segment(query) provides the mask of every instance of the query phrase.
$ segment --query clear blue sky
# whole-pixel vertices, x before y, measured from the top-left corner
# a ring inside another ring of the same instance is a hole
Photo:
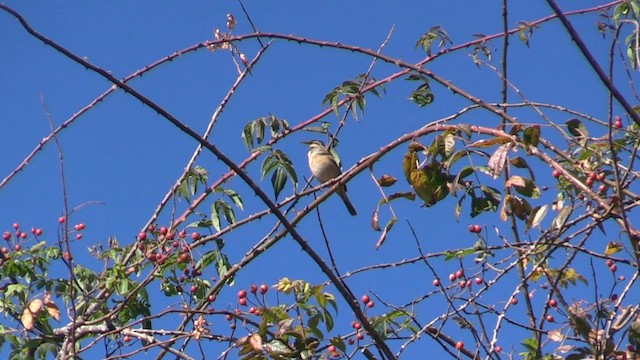
[[[83,241],[74,243],[74,256],[79,263],[91,261],[85,248],[115,235],[123,244],[130,243],[183,169],[197,143],[127,94],[118,91],[61,133],[69,203],[73,207],[88,202],[104,203],[81,208],[72,218],[72,223],[87,223]],[[197,1],[185,3],[162,1],[118,2],[4,2],[22,14],[36,31],[121,78],[175,51],[212,38],[214,28],[225,29],[226,13],[233,13],[239,23],[233,34],[252,32],[236,1]],[[384,54],[417,63],[425,54],[413,48],[416,41],[430,26],[442,25],[455,45],[472,40],[475,34],[492,34],[502,31],[501,1],[408,1],[392,5],[387,1],[348,2],[246,1],[247,9],[259,31],[289,34],[377,49],[392,27],[396,26]],[[0,12],[0,131],[3,149],[0,153],[0,178],[10,173],[50,130],[40,99],[43,95],[55,124],[60,124],[108,88],[111,84],[28,35],[13,17]],[[273,113],[295,125],[321,112],[324,95],[341,82],[367,70],[371,59],[358,54],[277,41],[230,101],[211,140],[232,159],[240,161],[249,155],[240,138],[242,128],[250,120]],[[426,252],[469,246],[476,240],[465,228],[472,223],[506,228],[493,213],[470,220],[467,203],[458,222],[453,218],[454,199],[448,199],[434,208],[420,208],[420,202],[396,204],[399,221],[382,249],[374,249],[379,234],[370,230],[370,215],[380,197],[368,173],[362,173],[349,184],[349,194],[360,215],[351,219],[337,196],[320,206],[340,271],[417,256],[417,250],[406,225],[408,220],[415,227]],[[509,78],[530,100],[557,103],[606,120],[607,107],[604,89],[557,22],[548,22],[534,32],[529,49],[512,36]],[[197,132],[203,132],[212,113],[238,74],[228,52],[202,50],[185,55],[129,83]],[[364,117],[357,123],[350,119],[340,138],[342,161],[347,167],[401,135],[468,105],[467,101],[434,83],[435,103],[420,110],[407,99],[412,85],[398,80],[389,85],[382,101],[369,95]],[[42,227],[53,242],[63,208],[57,149],[50,143],[0,193],[0,233],[18,221],[23,228]],[[235,291],[254,282],[272,284],[281,277],[319,282],[326,279],[291,239],[286,239],[239,274],[236,287],[223,290],[216,307],[233,306]],[[356,295],[372,290],[391,303],[401,305],[430,290],[433,276],[423,264],[392,270],[374,271],[348,279]],[[491,70],[474,66],[468,49],[439,59],[427,68],[477,96],[491,102],[500,100],[500,80]],[[274,222],[270,219],[226,236],[228,254],[233,262],[241,258]],[[511,2],[509,28],[552,13],[544,2]],[[292,158],[301,179],[308,176],[305,146],[298,142],[313,138],[313,134],[300,133],[277,145]],[[595,54],[605,54],[610,42],[602,40],[595,27],[596,15],[572,18]],[[409,190],[400,170],[404,146],[375,166],[376,176],[389,173],[401,178],[395,190]],[[325,253],[314,215],[299,224],[299,230],[321,253]],[[239,217],[259,209],[260,203],[237,178],[228,185],[243,195],[247,208]],[[211,180],[227,170],[224,165],[206,152],[197,163],[208,168]],[[424,324],[443,309],[441,298],[417,309]],[[427,339],[411,346],[405,356],[411,358],[440,347]],[[484,111],[467,115],[462,121],[494,125],[496,117]],[[514,283],[504,282],[506,292],[493,291],[486,296],[498,303],[511,293]],[[373,76],[382,78],[399,70],[395,66],[378,63]],[[258,48],[254,40],[237,44],[250,59]],[[514,113],[523,121],[541,122],[531,110]],[[459,266],[453,261],[437,264],[444,276]],[[339,324],[345,333],[351,320],[345,306]],[[255,181],[260,179],[259,162],[247,169]],[[488,45],[497,52],[503,45],[499,39]],[[567,115],[550,113],[555,121],[564,122]],[[504,331],[506,350],[515,341]],[[546,177],[539,185],[553,187],[554,180]],[[172,214],[168,210],[161,217],[166,225]],[[459,338],[471,341],[466,332],[458,330]],[[260,183],[272,194],[268,178]],[[580,8],[600,2],[582,1]],[[323,119],[336,124],[334,114]],[[498,55],[491,64],[500,66]],[[464,261],[473,270],[471,258]],[[282,194],[292,193],[289,185]],[[510,101],[518,100],[512,91]]]

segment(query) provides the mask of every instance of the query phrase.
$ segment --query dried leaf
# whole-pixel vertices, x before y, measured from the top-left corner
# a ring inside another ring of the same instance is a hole
[[[547,333],[549,340],[556,342],[560,342],[564,340],[565,338],[561,330],[559,329],[555,329],[557,330],[552,330]]]
[[[384,174],[378,181],[379,185],[383,187],[387,187],[391,186],[396,183],[397,179],[396,177],[389,175]]]
[[[489,168],[492,170],[494,179],[498,178],[502,172],[507,161],[507,156],[510,149],[512,145],[511,143],[507,143],[500,146],[491,156],[488,163]]]
[[[46,310],[50,316],[54,318],[56,321],[60,321],[60,311],[55,303],[51,302],[47,303],[45,303],[45,306]]]
[[[23,325],[26,330],[31,330],[33,327],[33,315],[26,307],[21,316],[21,321]]]
[[[42,300],[38,299],[34,299],[29,303],[28,308],[28,309],[32,314],[36,315],[41,311],[43,304]]]
[[[512,141],[512,140],[506,137],[494,137],[496,138],[486,139],[480,140],[468,145],[468,146],[473,147],[478,147],[482,148],[489,147],[499,144],[504,144]]]
[[[385,241],[388,233],[396,222],[397,222],[397,218],[394,217],[388,221],[376,245],[376,250],[380,248]]]
[[[23,311],[21,316],[21,320],[25,329],[29,330],[33,328],[34,317],[41,311],[43,303],[41,299],[33,299]]]
[[[254,334],[249,338],[249,342],[252,347],[255,351],[259,351],[262,350],[262,340],[259,334]]]

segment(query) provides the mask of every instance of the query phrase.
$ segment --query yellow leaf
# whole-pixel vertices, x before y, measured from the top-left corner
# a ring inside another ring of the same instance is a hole
[[[621,251],[625,248],[624,247],[621,243],[617,242],[609,242],[606,247],[605,251],[605,255],[612,255]]]

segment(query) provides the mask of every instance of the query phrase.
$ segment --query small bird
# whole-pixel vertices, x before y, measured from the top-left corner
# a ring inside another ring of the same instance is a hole
[[[306,142],[309,146],[308,156],[309,166],[314,177],[316,177],[321,183],[325,183],[341,175],[341,170],[332,154],[326,150],[323,142],[316,140]],[[341,198],[352,216],[357,215],[356,211],[346,194],[346,186],[343,185],[337,188],[336,192]]]

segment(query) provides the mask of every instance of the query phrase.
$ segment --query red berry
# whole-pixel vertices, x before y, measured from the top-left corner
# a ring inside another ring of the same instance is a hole
[[[16,244],[14,247],[15,252],[16,251],[20,251],[21,250],[21,246],[20,244]]]
[[[478,285],[482,284],[483,283],[483,279],[480,277],[476,277],[475,279],[475,283]]]
[[[20,237],[22,239],[26,239],[27,237],[27,233],[25,232],[21,232]]]
[[[9,249],[6,247],[2,247],[2,249],[0,250],[3,254],[7,254],[9,253]]]
[[[225,318],[227,321],[231,321],[233,318],[234,317],[230,314],[227,314],[225,317]]]
[[[548,304],[550,307],[554,307],[554,308],[558,306],[557,300],[553,299],[550,299],[548,303]]]
[[[513,305],[517,305],[518,303],[518,302],[517,298],[512,298],[511,300],[511,304]]]
[[[87,224],[81,223],[77,224],[74,227],[76,231],[80,231],[84,229],[85,229],[86,225]]]
[[[177,260],[178,263],[188,262],[190,258],[189,253],[180,253]]]
[[[559,178],[561,174],[561,171],[557,169],[554,169],[552,173],[553,177],[555,178]]]
[[[462,289],[464,289],[466,286],[466,281],[462,280],[460,280],[458,284],[458,286]]]
[[[433,280],[433,285],[437,287],[441,286],[440,285],[440,280],[436,278],[436,279]]]
[[[123,338],[124,343],[125,342],[129,342],[131,341],[131,337],[129,335],[125,335]]]
[[[554,322],[554,318],[553,315],[547,315],[546,320],[549,322]]]
[[[17,230],[19,229],[19,224],[18,223],[14,223],[13,226],[14,229]]]
[[[155,262],[157,258],[156,253],[154,252],[149,252],[147,255],[147,259],[152,262]]]
[[[359,330],[361,328],[361,324],[359,322],[355,321],[353,322],[352,323],[352,328],[353,328],[357,330]]]
[[[31,233],[35,235],[36,228],[34,227],[31,228]]]
[[[152,223],[151,225],[149,225],[147,229],[148,231],[153,233],[155,231],[155,227]]]
[[[468,231],[472,233],[476,232],[474,231],[475,227],[474,225],[473,225],[469,225],[468,227]]]
[[[595,181],[596,177],[596,173],[594,172],[590,173],[588,176],[588,180],[590,180]]]
[[[348,340],[348,344],[350,345],[354,345],[355,341],[353,338],[349,338]]]
[[[251,284],[250,287],[250,293],[255,294],[257,293],[258,288],[256,284]]]
[[[612,272],[616,272],[617,270],[617,264],[616,266],[615,264],[611,266],[610,269]]]
[[[366,305],[369,308],[373,308],[375,305],[376,304],[372,301],[368,301]]]
[[[370,297],[366,294],[361,297],[361,301],[365,304],[369,303],[370,301]]]
[[[496,346],[495,349],[496,352],[498,353],[502,352],[502,347],[500,346]]]
[[[63,254],[63,258],[68,261],[70,261],[72,259],[72,255],[68,252],[64,252]]]
[[[455,274],[456,278],[460,279],[464,277],[464,271],[462,269],[458,270]]]
[[[35,231],[35,235],[38,236],[42,235],[43,231],[41,228],[37,228]]]
[[[613,125],[614,128],[618,128],[619,129],[623,127],[622,120],[620,116],[617,116]]]
[[[143,241],[147,239],[147,235],[146,232],[141,232],[140,234],[139,232],[138,239]]]
[[[603,194],[604,193],[606,192],[607,188],[607,186],[603,184],[601,185],[600,185],[598,189],[599,193]]]
[[[159,231],[161,235],[165,235],[169,232],[168,231],[167,227],[163,226],[162,226]]]
[[[239,299],[245,298],[247,295],[247,291],[243,289],[244,290],[240,290],[237,295]]]
[[[597,178],[597,180],[602,182],[602,180],[603,182],[605,178],[605,174],[603,172],[599,172],[601,173],[598,173]]]
[[[606,266],[608,267],[612,267],[610,266],[614,265],[614,261],[612,259],[608,259],[606,262]]]
[[[464,348],[464,344],[463,341],[458,341],[455,346],[456,349],[458,350],[462,350]]]
[[[613,301],[616,301],[618,299],[618,295],[616,294],[612,294],[610,298],[612,302]]]
[[[260,287],[260,292],[261,294],[265,294],[268,290],[268,286],[266,284],[262,284]]]
[[[194,293],[198,291],[198,287],[196,285],[192,285],[190,289],[191,292]]]
[[[180,231],[178,235],[180,239],[181,238],[185,238],[186,236],[186,231],[184,230],[182,231]]]
[[[451,281],[455,281],[456,279],[456,275],[452,273],[449,275],[450,282]]]
[[[587,179],[586,179],[585,183],[587,186],[591,186],[593,183],[595,181],[590,178],[589,178]]]
[[[11,237],[11,233],[9,231],[5,231],[2,236],[4,240],[9,241]]]
[[[238,301],[239,304],[243,306],[245,306],[247,303],[247,301],[245,297],[241,298]]]
[[[200,234],[197,232],[193,232],[191,235],[192,240],[194,240],[194,241],[199,239],[200,238]]]
[[[248,311],[248,312],[253,314],[254,313],[258,310],[254,307],[251,307]]]
[[[336,352],[336,347],[333,345],[329,345],[328,350],[329,352],[334,353]]]
[[[360,340],[364,339],[364,335],[363,334],[359,332],[356,336],[358,340]]]
[[[165,237],[169,240],[173,240],[175,237],[175,232],[173,231],[169,232]]]
[[[77,240],[81,240],[83,236],[81,233],[77,233],[79,234],[76,234],[76,238]]]
[[[62,216],[58,219],[59,224],[63,224],[66,220],[66,218]]]
[[[630,352],[635,352],[636,349],[635,348],[633,345],[629,344],[628,346],[627,344],[627,350]]]

